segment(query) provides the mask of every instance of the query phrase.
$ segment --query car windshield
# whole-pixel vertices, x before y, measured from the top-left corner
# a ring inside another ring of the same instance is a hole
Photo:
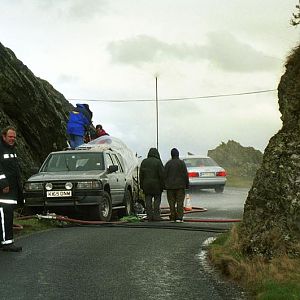
[[[218,164],[212,159],[208,157],[209,158],[190,158],[184,159],[184,161],[187,167],[203,167],[214,166],[218,166]]]
[[[71,153],[65,152],[67,153],[54,153],[50,155],[44,164],[41,170],[43,172],[57,172],[78,171],[105,170],[104,163],[103,152],[91,153]]]

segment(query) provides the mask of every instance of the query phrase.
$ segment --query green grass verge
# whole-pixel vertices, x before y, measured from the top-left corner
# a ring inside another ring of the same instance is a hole
[[[289,300],[299,300],[300,298],[300,285],[299,283],[289,282],[283,284],[278,282],[272,281],[268,281],[263,284],[261,288],[258,292],[257,299],[260,300],[280,300],[284,299]]]
[[[235,225],[230,232],[219,235],[217,239],[209,246],[209,257],[212,263],[227,277],[237,282],[247,290],[252,299],[263,300],[275,300],[279,299],[300,300],[300,259],[293,259],[286,256],[278,257],[274,258],[270,261],[266,261],[261,257],[255,257],[251,258],[244,256],[240,250],[239,239],[239,225]]]
[[[236,176],[227,176],[226,186],[232,187],[245,188],[249,188],[251,187],[253,182],[253,178],[240,177]]]
[[[14,236],[17,237],[23,235],[29,234],[35,232],[41,231],[60,226],[59,222],[55,220],[45,219],[40,219],[32,218],[34,219],[21,220],[15,219],[13,224],[20,225],[24,228],[22,229],[14,229]]]

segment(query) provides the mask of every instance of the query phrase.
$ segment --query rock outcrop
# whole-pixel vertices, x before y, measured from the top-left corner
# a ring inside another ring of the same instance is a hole
[[[262,162],[263,155],[260,151],[255,149],[252,147],[244,147],[237,142],[230,139],[227,143],[222,142],[219,146],[212,150],[208,150],[208,156],[212,158],[221,166],[226,169],[229,176],[235,176],[253,179],[256,173]]]
[[[46,81],[36,77],[15,55],[10,49],[6,48],[0,43],[0,119],[1,129],[9,125],[14,126],[17,130],[17,151],[20,158],[24,178],[30,174],[31,167],[36,166],[40,166],[45,157],[52,151],[56,149],[62,149],[66,147],[66,121],[68,117],[68,113],[73,107],[67,100]]]
[[[267,258],[279,255],[286,254],[293,256],[300,256],[300,45],[289,57],[286,64],[286,72],[281,78],[278,88],[279,105],[282,118],[283,125],[280,131],[274,136],[270,140],[263,157],[263,162],[254,180],[253,185],[249,193],[245,204],[243,222],[241,228],[240,236],[242,248],[246,254],[255,255],[261,255]]]

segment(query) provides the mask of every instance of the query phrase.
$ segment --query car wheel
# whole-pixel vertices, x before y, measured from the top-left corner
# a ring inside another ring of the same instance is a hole
[[[224,186],[219,186],[215,188],[215,192],[218,193],[223,193],[224,190]]]
[[[124,194],[123,206],[124,204],[125,208],[120,211],[119,216],[120,217],[131,215],[133,212],[133,201],[131,192],[127,189]]]
[[[103,196],[101,201],[100,203],[97,207],[97,217],[102,221],[106,221],[106,222],[110,221],[112,214],[112,203],[110,195],[106,192],[103,192]]]

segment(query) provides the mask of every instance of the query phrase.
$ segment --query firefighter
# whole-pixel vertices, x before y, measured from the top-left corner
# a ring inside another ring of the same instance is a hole
[[[14,245],[13,232],[13,211],[17,203],[22,204],[23,202],[20,167],[17,156],[15,151],[16,131],[13,127],[9,126],[2,130],[2,137],[0,143],[0,243],[0,250],[5,251],[18,252],[22,251],[22,247]]]

